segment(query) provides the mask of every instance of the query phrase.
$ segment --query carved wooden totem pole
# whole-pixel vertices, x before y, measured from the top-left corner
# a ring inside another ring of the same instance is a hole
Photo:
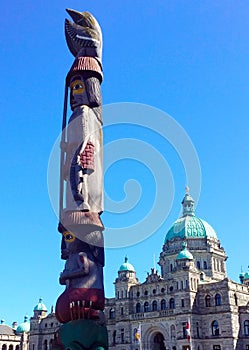
[[[102,70],[102,36],[100,27],[95,18],[89,13],[66,9],[73,21],[65,20],[65,34],[68,47],[75,58],[66,78],[61,148],[60,191],[60,221],[58,230],[62,234],[61,257],[66,260],[64,269],[60,276],[60,284],[65,285],[65,291],[59,296],[56,306],[56,316],[59,322],[63,323],[55,337],[54,349],[69,350],[80,350],[84,349],[99,350],[108,350],[107,333],[103,311],[104,305],[103,269],[104,265],[103,225],[100,216],[103,210],[102,148],[102,102],[100,85],[103,79]],[[70,93],[70,103],[72,114],[67,123],[68,89]]]

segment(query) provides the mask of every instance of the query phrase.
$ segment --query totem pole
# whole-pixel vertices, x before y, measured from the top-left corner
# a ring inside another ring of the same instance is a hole
[[[75,59],[66,77],[61,147],[60,190],[60,220],[58,230],[62,234],[61,253],[61,258],[66,260],[64,269],[60,276],[60,284],[65,285],[65,290],[58,298],[56,306],[56,316],[59,322],[63,324],[56,334],[53,348],[63,350],[80,350],[84,349],[99,350],[108,350],[107,333],[103,311],[104,307],[104,296],[103,275],[104,259],[103,226],[100,216],[103,210],[102,148],[102,102],[100,85],[103,79],[102,70],[102,36],[100,27],[95,18],[89,13],[66,9],[73,21],[65,20],[65,34],[68,47]],[[72,114],[67,123],[68,89],[70,93],[70,103]]]

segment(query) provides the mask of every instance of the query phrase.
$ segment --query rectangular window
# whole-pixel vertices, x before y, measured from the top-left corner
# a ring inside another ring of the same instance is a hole
[[[185,306],[184,301],[184,299],[181,299],[181,306],[184,307]]]

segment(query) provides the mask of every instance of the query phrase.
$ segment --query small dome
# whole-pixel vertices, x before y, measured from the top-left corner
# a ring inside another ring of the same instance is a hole
[[[24,322],[19,325],[16,330],[17,335],[18,334],[23,333],[28,333],[30,330],[30,323],[28,319],[30,318],[26,315],[24,318]]]
[[[191,253],[187,248],[187,245],[185,241],[182,246],[183,249],[178,253],[180,254],[178,254],[176,259],[179,260],[185,259],[192,260],[194,259],[192,254]]]
[[[42,303],[43,299],[41,298],[40,297],[38,304],[35,306],[33,311],[42,311],[47,312],[47,310],[46,306]]]
[[[125,257],[125,262],[120,266],[119,271],[130,271],[135,272],[135,270],[133,266],[133,264],[132,266],[129,262],[128,264],[128,259],[129,258]]]
[[[245,280],[249,279],[249,272],[244,273],[244,277],[243,275],[244,279]]]

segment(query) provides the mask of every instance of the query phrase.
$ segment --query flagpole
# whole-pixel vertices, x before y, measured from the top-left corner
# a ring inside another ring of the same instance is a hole
[[[192,343],[191,329],[192,327],[191,328],[190,316],[189,318],[190,332],[190,350],[193,350]]]
[[[187,321],[186,328],[186,337],[189,343],[187,347],[187,349],[192,350],[193,350],[192,347],[192,342],[191,331],[191,327],[190,318],[189,316]]]
[[[140,331],[140,342],[139,340],[140,345],[140,347],[139,345],[140,350],[142,350],[142,328],[141,323],[139,323]]]

